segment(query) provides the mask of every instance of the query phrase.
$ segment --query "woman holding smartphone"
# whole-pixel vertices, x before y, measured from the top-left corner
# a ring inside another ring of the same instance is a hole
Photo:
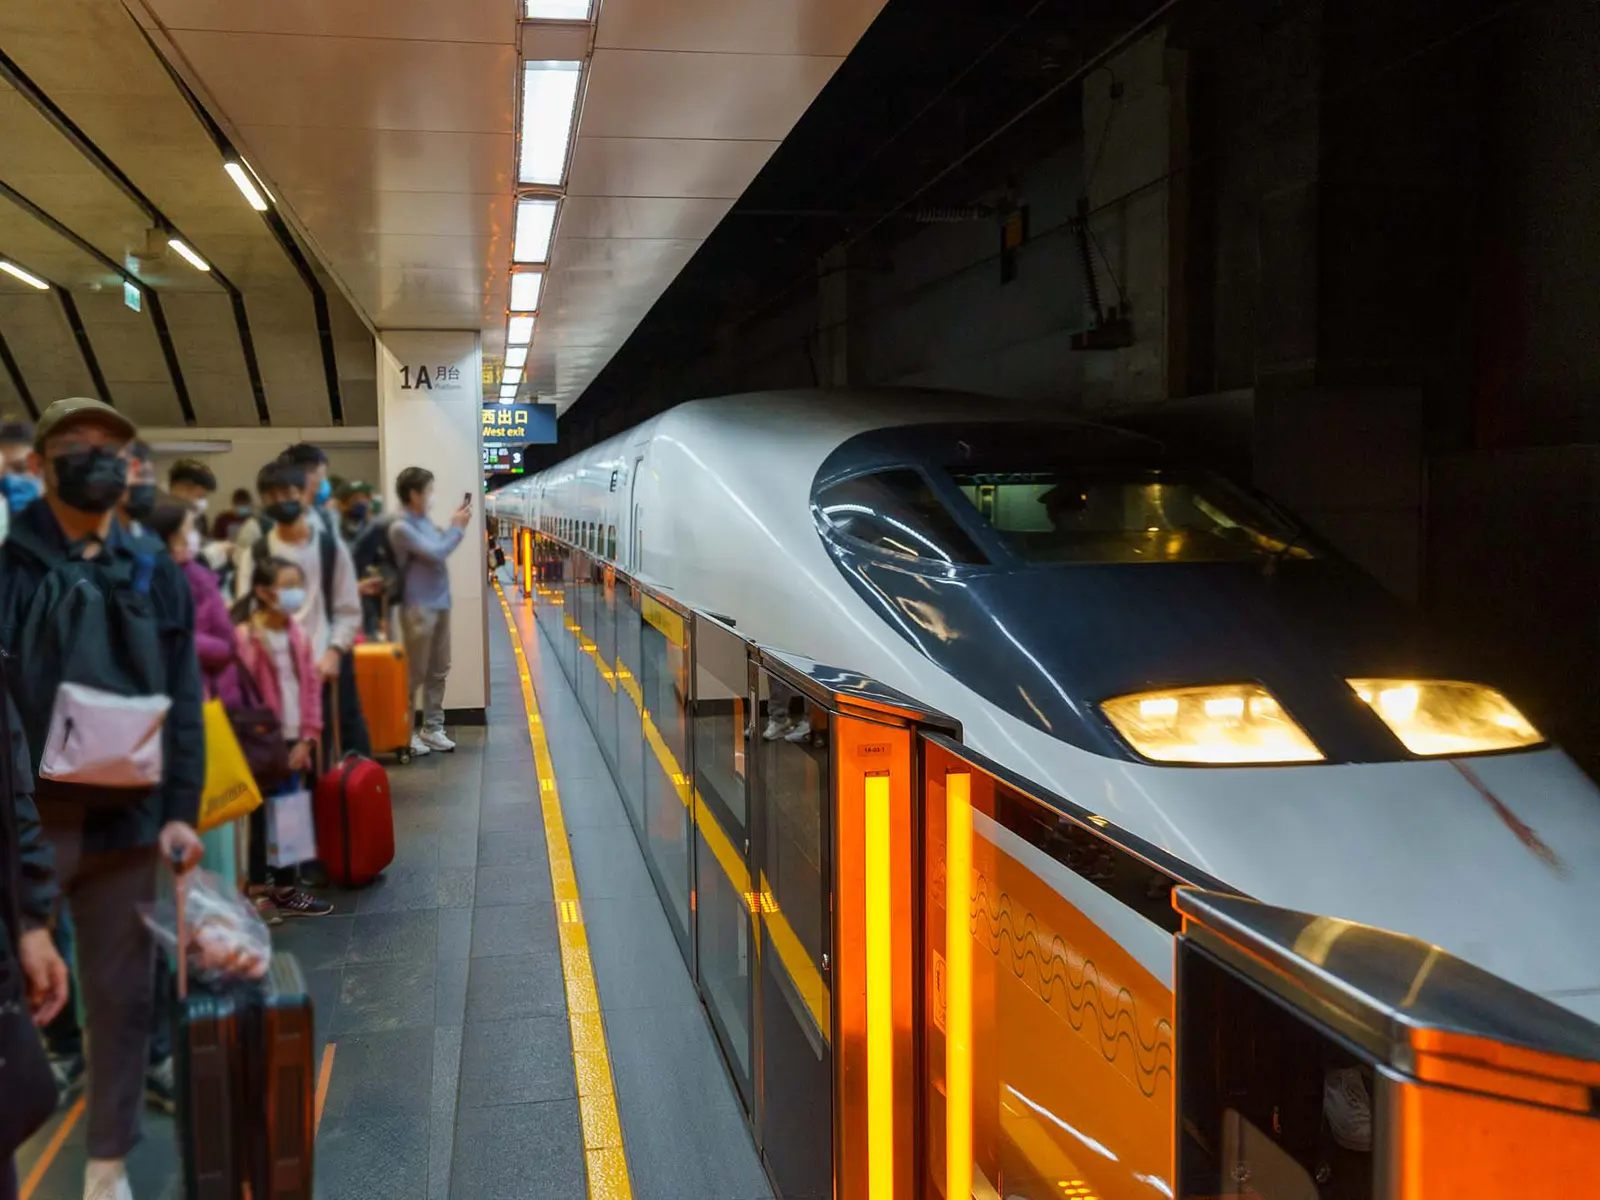
[[[434,475],[424,467],[409,467],[399,473],[395,487],[402,510],[390,527],[390,538],[401,573],[401,628],[408,656],[413,706],[421,691],[422,727],[413,737],[411,748],[413,755],[453,751],[456,743],[445,733],[443,701],[450,664],[450,615],[451,599],[447,560],[460,544],[473,513],[471,492],[465,494],[462,505],[451,516],[449,529],[435,525],[429,514],[434,492]]]

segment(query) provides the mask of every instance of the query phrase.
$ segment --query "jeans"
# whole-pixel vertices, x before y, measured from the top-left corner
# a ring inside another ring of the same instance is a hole
[[[46,816],[44,831],[52,845],[76,940],[76,980],[82,994],[87,1036],[87,1150],[90,1158],[123,1159],[140,1139],[151,1028],[156,1018],[156,947],[139,914],[139,907],[155,901],[161,855],[155,845],[92,855],[82,851],[82,817]]]
[[[451,662],[450,611],[408,606],[403,606],[401,617],[410,670],[410,693],[415,704],[418,691],[422,692],[423,730],[442,732],[444,725],[444,694]]]

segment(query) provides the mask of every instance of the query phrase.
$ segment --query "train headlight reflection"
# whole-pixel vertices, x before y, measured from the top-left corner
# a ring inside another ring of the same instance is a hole
[[[1545,739],[1498,690],[1472,683],[1394,679],[1352,679],[1347,681],[1362,701],[1367,703],[1412,754],[1423,756],[1461,755],[1515,749],[1540,744]]]
[[[1136,752],[1151,760],[1170,763],[1253,764],[1321,761],[1323,754],[1269,692],[1258,685],[1241,684],[1164,690],[1121,697],[1104,702],[1100,707],[1114,727]]]

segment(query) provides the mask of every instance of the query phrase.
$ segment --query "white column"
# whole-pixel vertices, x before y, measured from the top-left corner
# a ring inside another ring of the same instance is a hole
[[[481,437],[481,345],[477,332],[391,330],[379,332],[377,343],[380,472],[388,512],[400,508],[394,479],[407,466],[422,466],[434,473],[435,519],[442,524],[459,504],[464,492],[473,496],[474,516],[460,548],[450,557],[452,663],[444,702],[447,710],[486,710],[488,697],[486,578]]]

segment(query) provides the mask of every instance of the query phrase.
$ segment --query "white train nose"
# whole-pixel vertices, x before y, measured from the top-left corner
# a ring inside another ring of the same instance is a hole
[[[1600,1017],[1600,790],[1558,750],[1463,759],[1460,766],[1447,761],[1216,771],[1170,771],[1136,766],[1127,772],[1153,807],[1150,836],[1229,883],[1266,902],[1378,926],[1420,937],[1591,1019]]]

